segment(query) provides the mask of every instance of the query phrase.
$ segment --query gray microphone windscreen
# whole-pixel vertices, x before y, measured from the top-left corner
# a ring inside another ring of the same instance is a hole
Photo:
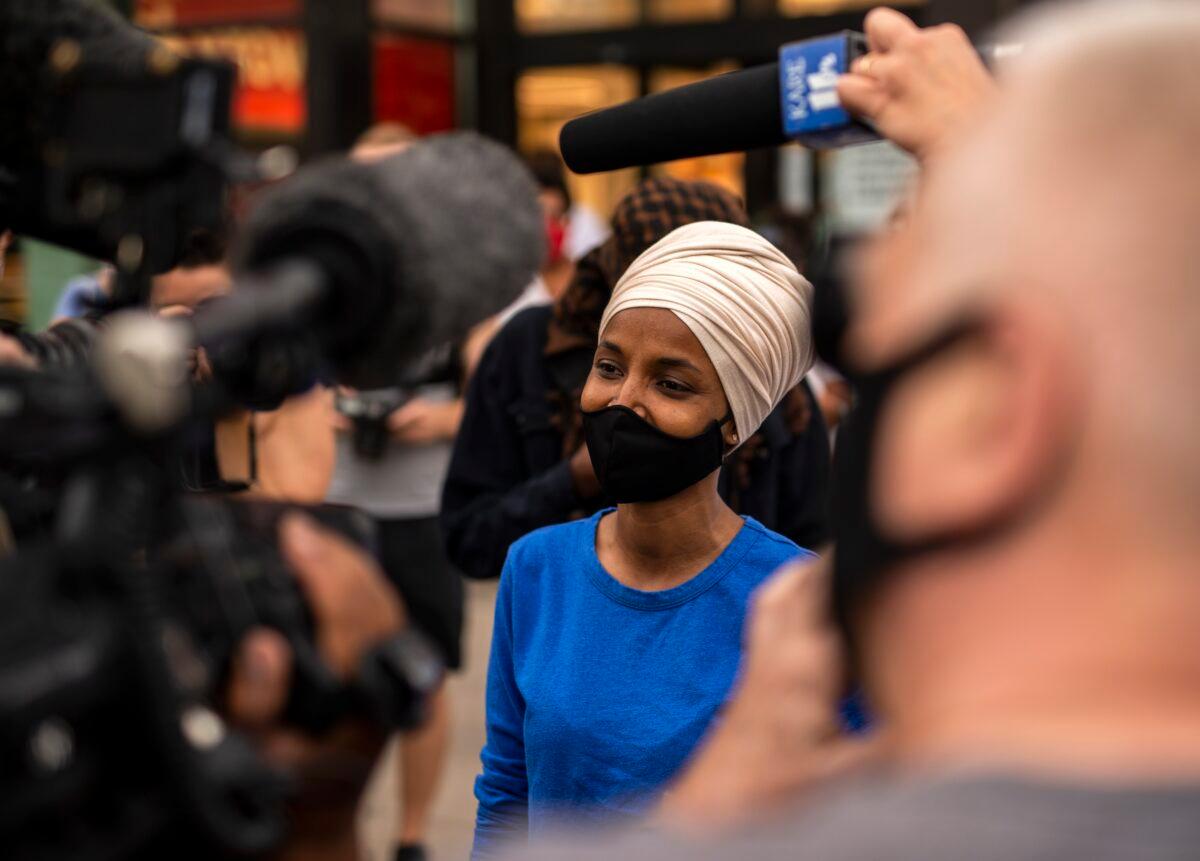
[[[545,255],[545,228],[535,182],[526,165],[510,149],[473,132],[457,132],[425,138],[400,155],[404,169],[386,172],[381,178],[396,198],[406,200],[413,210],[416,238],[421,250],[419,261],[429,288],[430,331],[435,342],[462,338],[473,325],[505,308],[535,279]]]
[[[234,263],[242,272],[253,273],[293,257],[316,263],[328,283],[323,312],[315,319],[340,381],[363,389],[393,386],[418,358],[430,350],[462,339],[471,327],[510,304],[534,278],[544,256],[544,229],[535,183],[526,166],[512,151],[471,131],[432,136],[393,156],[370,164],[339,158],[308,167],[264,196],[242,230]]]

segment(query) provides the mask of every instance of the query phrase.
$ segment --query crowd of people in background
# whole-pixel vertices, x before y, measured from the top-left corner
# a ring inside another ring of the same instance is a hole
[[[1177,384],[1198,364],[1193,227],[1200,214],[1194,162],[1199,15],[1185,4],[1156,0],[1138,7],[1052,10],[1015,31],[1027,54],[996,81],[957,27],[919,29],[900,13],[879,9],[867,17],[868,52],[838,84],[842,102],[921,162],[914,195],[862,255],[839,352],[814,367],[812,284],[732,192],[653,172],[617,203],[607,223],[573,202],[557,155],[531,154],[548,248],[542,268],[512,306],[427,360],[406,385],[368,393],[322,384],[272,410],[230,414],[201,442],[189,482],[263,497],[356,506],[377,522],[380,569],[453,670],[461,665],[463,578],[498,579],[474,858],[497,858],[528,840],[551,842],[522,851],[544,858],[1187,858],[1200,846],[1200,656],[1195,515],[1200,509],[1196,399]],[[447,744],[450,704],[443,688],[432,697],[429,721],[401,739],[395,858],[420,860]],[[198,235],[177,268],[156,278],[151,299],[157,313],[183,316],[231,291],[224,237]],[[290,552],[300,568],[349,570],[366,583],[371,563],[296,535]],[[108,272],[69,283],[56,315],[70,319],[104,303]],[[412,133],[394,126],[369,130],[348,157],[386,159],[412,144]],[[561,825],[656,825],[657,836],[552,842]],[[375,438],[359,417],[376,407]]]

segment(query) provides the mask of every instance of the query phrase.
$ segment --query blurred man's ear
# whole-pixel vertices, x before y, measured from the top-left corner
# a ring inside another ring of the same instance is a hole
[[[1033,315],[1014,314],[997,321],[900,379],[885,406],[878,429],[871,496],[878,524],[890,538],[914,542],[985,528],[1035,500],[1039,487],[1051,478],[1066,452],[1079,399],[1075,369],[1064,356],[1063,339],[1047,329],[1043,320]]]

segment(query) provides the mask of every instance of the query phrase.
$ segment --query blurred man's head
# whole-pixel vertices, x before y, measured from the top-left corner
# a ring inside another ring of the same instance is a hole
[[[565,168],[561,159],[555,152],[548,150],[539,150],[530,154],[526,160],[537,184],[544,215],[547,219],[564,219],[571,207],[572,202],[566,179]]]
[[[418,135],[407,126],[396,122],[381,122],[372,126],[360,135],[350,153],[351,158],[363,162],[372,162],[379,161],[403,151],[418,140]]]
[[[541,270],[541,275],[547,291],[554,297],[558,297],[567,285],[573,271],[572,262],[566,255],[567,234],[570,227],[570,212],[572,201],[566,181],[565,166],[556,152],[539,149],[525,159],[538,187],[538,198],[541,206],[546,233],[546,257]]]
[[[1073,7],[1034,18],[1017,35],[1027,46],[987,124],[931,169],[910,221],[880,243],[866,266],[846,350],[861,366],[880,369],[950,330],[964,333],[900,376],[890,388],[875,427],[869,509],[882,534],[904,546],[926,550],[896,557],[857,608],[865,668],[881,709],[914,736],[1005,709],[1037,719],[1056,709],[1061,717],[1088,698],[1104,709],[1158,688],[1199,696],[1200,650],[1194,619],[1199,611],[1200,405],[1190,378],[1200,363],[1200,243],[1200,187],[1194,162],[1200,138],[1200,9],[1187,3],[1147,2]]]
[[[157,311],[181,309],[192,310],[207,300],[229,293],[232,288],[232,280],[226,264],[226,244],[222,237],[210,231],[197,229],[188,236],[183,253],[174,269],[154,277],[151,294],[151,306]]]

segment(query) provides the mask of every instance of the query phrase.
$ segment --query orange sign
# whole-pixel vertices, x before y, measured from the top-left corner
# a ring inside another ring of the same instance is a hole
[[[134,21],[140,26],[151,29],[166,29],[204,24],[234,24],[242,22],[286,21],[290,23],[297,21],[302,13],[300,0],[192,0],[136,0],[134,11]]]
[[[238,81],[233,103],[233,122],[238,129],[289,134],[302,134],[306,123],[306,47],[304,38],[298,30],[263,27],[233,27],[166,35],[161,38],[173,49],[183,55],[225,59],[233,62],[238,68]]]

